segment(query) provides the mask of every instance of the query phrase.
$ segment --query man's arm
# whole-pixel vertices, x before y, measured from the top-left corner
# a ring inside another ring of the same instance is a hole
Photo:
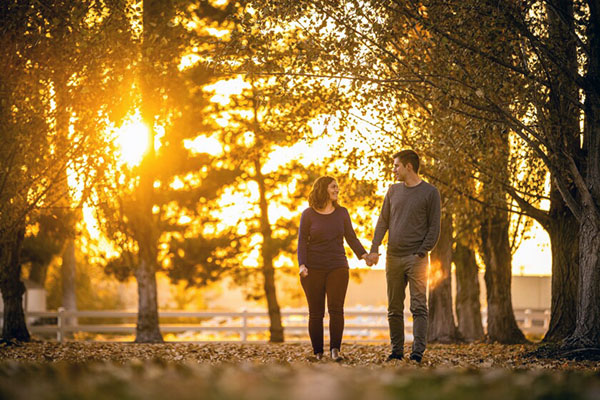
[[[372,254],[378,254],[378,249],[385,235],[389,228],[390,206],[390,196],[391,186],[387,193],[386,193],[381,211],[376,225],[371,247],[370,252]]]
[[[428,200],[428,229],[424,239],[419,249],[416,253],[425,255],[434,248],[439,238],[441,221],[441,201],[439,191],[435,188]]]

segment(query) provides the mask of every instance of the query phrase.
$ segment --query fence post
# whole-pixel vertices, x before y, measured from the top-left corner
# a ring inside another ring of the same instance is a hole
[[[532,324],[532,316],[531,318],[532,313],[531,309],[527,309],[525,310],[524,311],[524,320],[523,327],[526,328],[531,328]]]
[[[547,309],[544,312],[544,323],[543,325],[545,330],[548,330],[550,321],[551,313],[551,311]]]
[[[244,309],[242,311],[242,342],[247,342],[247,334],[248,320],[247,311],[248,310]]]
[[[64,339],[64,329],[65,319],[64,312],[65,314],[65,309],[64,307],[60,307],[58,308],[57,321],[57,342],[62,343]]]

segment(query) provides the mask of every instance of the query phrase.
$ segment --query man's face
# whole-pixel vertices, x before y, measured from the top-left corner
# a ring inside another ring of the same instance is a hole
[[[407,170],[405,166],[400,162],[399,158],[395,158],[394,160],[393,169],[394,176],[396,180],[400,181],[404,181],[406,178]]]

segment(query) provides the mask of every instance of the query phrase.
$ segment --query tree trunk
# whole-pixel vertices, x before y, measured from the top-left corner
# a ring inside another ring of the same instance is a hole
[[[138,318],[136,328],[136,337],[135,342],[140,343],[157,343],[164,342],[159,327],[156,278],[155,273],[155,268],[146,260],[142,259],[135,273],[138,289]]]
[[[62,249],[62,262],[61,266],[62,282],[62,305],[66,311],[77,311],[76,296],[76,285],[75,281],[76,273],[75,241],[76,227],[76,212],[72,207],[72,200],[69,187],[67,170],[62,171],[63,177],[55,184],[60,196],[57,206],[63,207],[65,211],[63,216],[68,235],[65,239]],[[71,123],[71,116],[72,110],[68,82],[70,78],[68,71],[62,70],[55,70],[53,76],[55,89],[56,111],[56,131],[59,137],[64,138],[65,142],[69,142],[69,130]],[[66,28],[66,21],[62,21],[57,28],[57,35],[65,38],[68,34]],[[65,325],[77,325],[77,318],[70,317],[65,320]]]
[[[154,126],[156,117],[159,113],[162,83],[160,79],[164,65],[167,61],[162,59],[161,50],[166,36],[164,31],[170,21],[172,10],[172,2],[164,0],[143,0],[142,31],[142,59],[139,72],[140,89],[142,98],[141,111],[142,118],[148,130],[148,151],[144,158],[140,167],[140,180],[137,199],[138,210],[132,210],[136,214],[135,229],[135,237],[139,246],[138,255],[139,261],[135,272],[138,288],[138,320],[136,328],[136,343],[163,342],[159,327],[156,275],[157,266],[158,238],[157,222],[152,210],[155,203],[154,181],[156,164]]]
[[[273,243],[272,232],[269,220],[264,177],[260,172],[261,168],[260,161],[255,163],[256,172],[256,179],[259,187],[260,197],[260,218],[261,230],[263,241],[261,252],[263,264],[264,291],[266,297],[270,322],[270,342],[284,342],[284,332],[281,320],[281,313],[277,298],[275,280],[275,271],[273,265]]]
[[[486,268],[484,277],[487,291],[487,336],[490,341],[507,344],[524,343],[526,339],[517,324],[514,315],[511,296],[511,279],[512,275],[511,260],[511,252],[509,242],[509,219],[506,211],[489,208],[483,219],[481,231],[482,239],[482,253]]]
[[[585,103],[584,150],[587,154],[585,173],[585,185],[589,191],[589,196],[584,196],[581,203],[579,255],[579,282],[577,306],[577,315],[575,331],[566,341],[567,346],[579,348],[600,348],[600,90],[598,89],[600,80],[600,7],[597,2],[590,2],[590,13],[588,31],[590,53],[586,78],[588,84],[585,90]]]
[[[269,330],[270,334],[270,342],[280,343],[284,341],[284,333],[281,318],[280,308],[277,299],[275,281],[275,271],[272,264],[272,259],[270,263],[264,262],[263,268],[264,287],[267,303],[270,322],[270,326]]]
[[[463,245],[458,239],[454,254],[454,262],[456,266],[456,311],[458,323],[458,330],[463,340],[470,342],[481,340],[484,334],[481,316],[480,291],[479,280],[479,270],[476,261],[474,251]]]
[[[550,194],[550,207],[548,220],[543,224],[549,234],[552,248],[552,289],[551,320],[544,341],[553,342],[562,340],[569,336],[575,329],[578,271],[579,223],[566,205],[553,181]],[[548,106],[551,111],[549,117],[550,125],[547,129],[553,133],[552,137],[560,137],[562,142],[557,146],[575,155],[580,154],[580,111],[571,100],[579,97],[579,88],[573,80],[565,76],[563,68],[567,68],[573,76],[578,73],[577,46],[575,39],[574,19],[572,1],[559,0],[554,3],[548,14],[548,27],[549,41],[562,44],[557,50],[564,61],[563,67],[549,65],[549,75],[551,82]],[[576,196],[575,186],[570,186],[571,195]],[[581,160],[575,159],[576,164],[580,164]]]
[[[579,224],[560,196],[555,188],[551,194],[550,216],[547,228],[550,238],[552,253],[552,268],[551,317],[549,327],[543,340],[545,342],[559,342],[568,337],[575,330],[577,296],[578,274]]]
[[[600,348],[600,219],[597,210],[584,210],[580,231],[580,256],[579,260],[580,270],[578,283],[579,287],[577,302],[577,313],[575,331],[566,341],[567,347],[582,348]]]
[[[29,280],[38,284],[44,287],[46,281],[47,271],[49,264],[36,262],[32,262],[30,271],[29,276]]]
[[[8,237],[2,237],[0,243],[0,288],[4,305],[3,316],[3,323],[2,336],[3,340],[16,340],[25,342],[30,340],[30,336],[26,324],[23,306],[23,296],[26,291],[25,287],[21,279],[21,269],[20,254],[26,228],[22,227],[11,232]]]
[[[62,287],[63,291],[62,296],[62,306],[68,311],[77,311],[76,290],[76,268],[75,245],[75,240],[72,238],[68,238],[62,256],[62,263],[61,267],[62,279]],[[77,325],[77,317],[70,317],[65,320],[67,325]]]
[[[456,343],[459,339],[459,335],[455,324],[452,306],[451,273],[452,253],[452,215],[447,213],[442,217],[440,237],[436,246],[431,253],[431,266],[429,284],[429,297],[428,342],[451,343]]]

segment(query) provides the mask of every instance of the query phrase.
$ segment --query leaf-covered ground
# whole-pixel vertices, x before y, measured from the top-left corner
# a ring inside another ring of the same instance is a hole
[[[430,345],[420,365],[407,360],[385,363],[388,346],[348,344],[343,346],[344,360],[338,364],[327,359],[318,361],[312,359],[309,344],[247,344],[225,343],[193,344],[180,343],[148,344],[75,342],[62,344],[46,342],[0,347],[0,399],[173,399],[306,399],[310,400],[363,399],[585,399],[600,399],[600,362],[532,358],[531,354],[536,345],[512,346],[484,344],[462,345]]]

